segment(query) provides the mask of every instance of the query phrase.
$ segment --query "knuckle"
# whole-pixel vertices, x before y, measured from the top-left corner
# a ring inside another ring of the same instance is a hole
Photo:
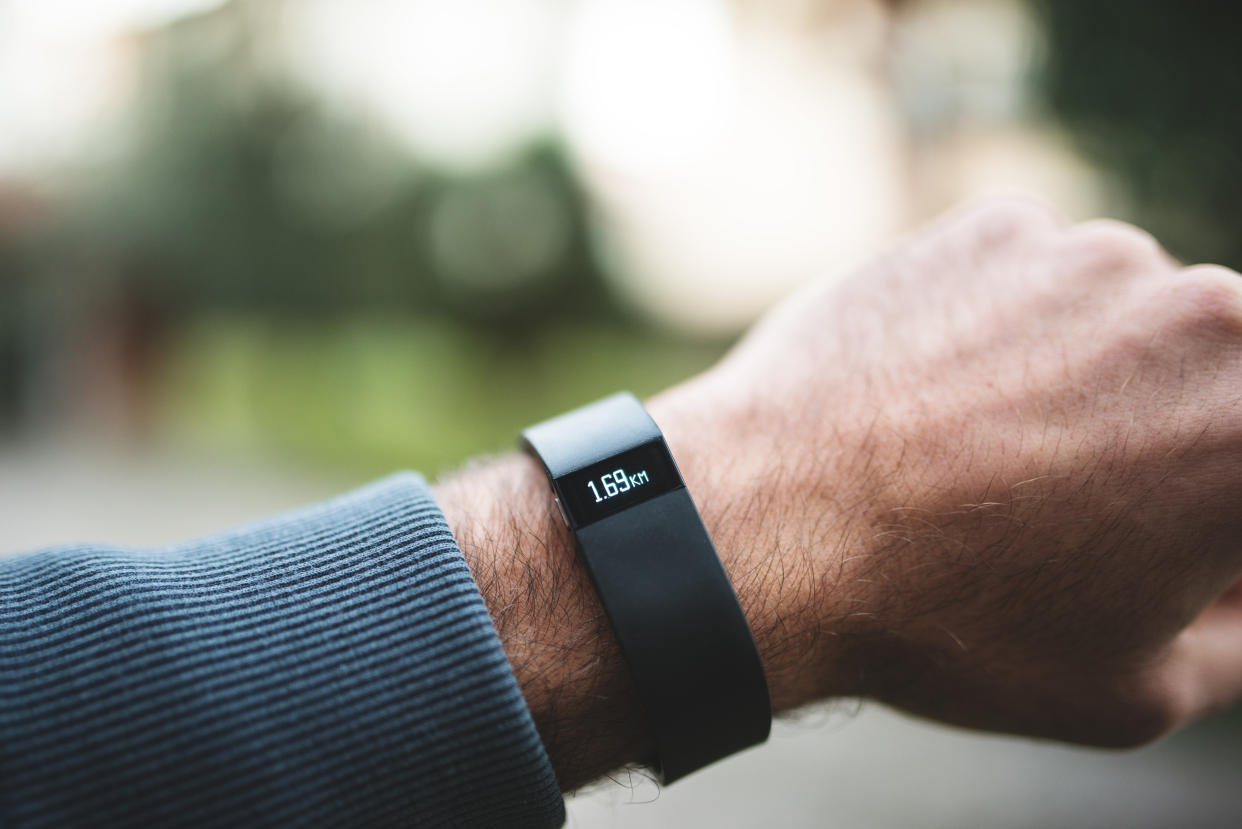
[[[1242,341],[1242,276],[1226,268],[1215,266],[1196,266],[1182,270],[1177,279],[1169,282],[1155,297],[1157,312],[1173,316],[1173,325],[1216,338]]]
[[[1171,260],[1156,239],[1144,230],[1124,222],[1108,219],[1098,219],[1076,225],[1067,232],[1066,243],[1082,267],[1095,272],[1106,273],[1111,272],[1146,271],[1167,268]]]
[[[979,240],[986,243],[1004,242],[1030,233],[1050,230],[1062,224],[1060,216],[1049,206],[1034,199],[1014,197],[991,197],[972,203],[967,209],[969,224]]]

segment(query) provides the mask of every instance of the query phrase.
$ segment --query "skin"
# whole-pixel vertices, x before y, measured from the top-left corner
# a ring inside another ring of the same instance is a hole
[[[1042,206],[1020,202],[986,202],[952,213],[840,282],[814,284],[772,311],[713,369],[647,401],[671,446],[755,633],[777,713],[835,696],[864,697],[960,726],[1109,747],[1142,745],[1242,695],[1242,275],[1216,266],[1181,267],[1139,229],[1109,220],[1070,225]],[[471,466],[438,486],[438,495],[484,596],[564,790],[653,755],[652,744],[609,627],[535,462],[516,454]]]

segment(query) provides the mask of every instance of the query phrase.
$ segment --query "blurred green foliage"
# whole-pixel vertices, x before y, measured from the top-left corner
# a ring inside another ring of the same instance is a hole
[[[649,393],[710,363],[726,344],[684,342],[652,330],[627,312],[610,292],[592,252],[590,207],[552,136],[471,173],[440,170],[358,113],[339,111],[272,68],[269,4],[236,1],[143,36],[139,107],[122,139],[95,172],[78,171],[62,203],[32,237],[0,247],[0,279],[8,301],[0,307],[0,421],[18,411],[30,393],[64,374],[63,355],[84,347],[73,339],[107,308],[113,324],[134,329],[135,347],[159,351],[158,422],[168,433],[213,446],[270,449],[376,471],[405,464],[433,470],[481,450],[507,446],[519,425],[621,387]],[[1235,46],[1242,11],[1230,4],[1158,4],[1032,0],[1046,27],[1049,47],[1043,80],[1048,102],[1096,161],[1114,172],[1133,202],[1133,216],[1182,257],[1242,266],[1242,107],[1242,54]]]
[[[263,62],[265,26],[244,5],[232,4],[208,15],[172,25],[146,47],[136,131],[125,150],[80,192],[67,246],[87,250],[89,259],[127,262],[148,291],[175,309],[196,313],[242,309],[258,313],[326,315],[369,309],[443,312],[487,323],[523,327],[568,313],[612,314],[589,248],[585,202],[559,150],[550,142],[520,150],[487,170],[456,174],[430,167],[363,116],[336,112]]]
[[[1049,44],[1045,78],[1048,101],[1057,115],[1069,126],[1093,161],[1114,172],[1133,203],[1131,218],[1157,236],[1175,255],[1189,261],[1212,261],[1242,269],[1242,65],[1239,32],[1242,28],[1242,7],[1234,3],[1138,3],[1125,0],[1035,0],[1046,28]]]
[[[214,317],[205,318],[183,332],[168,367],[165,421],[180,432],[178,440],[203,445],[278,451],[376,475],[396,467],[415,467],[432,474],[477,453],[512,449],[519,428],[623,387],[647,395],[707,367],[719,355],[719,347],[638,334],[631,325],[567,322],[516,336],[441,317],[346,317],[330,322],[298,323],[261,317]]]
[[[29,248],[38,266],[28,271],[44,333],[66,320],[85,331],[104,308],[110,324],[128,329],[133,351],[158,350],[156,425],[165,436],[211,449],[275,452],[372,473],[408,465],[432,472],[481,451],[511,447],[518,427],[621,387],[648,394],[707,366],[724,345],[676,340],[644,325],[614,301],[591,252],[588,206],[561,151],[550,137],[473,172],[435,168],[358,113],[339,113],[269,66],[264,57],[272,49],[261,3],[235,3],[154,32],[143,45],[142,85],[132,133],[96,173],[76,180],[65,208]]]

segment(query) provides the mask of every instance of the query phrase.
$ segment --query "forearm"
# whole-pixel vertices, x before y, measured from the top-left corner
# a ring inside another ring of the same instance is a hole
[[[483,595],[564,790],[570,790],[623,764],[648,761],[656,751],[613,633],[568,531],[558,516],[542,470],[534,459],[517,453],[469,468],[437,486],[437,495]],[[735,465],[725,469],[715,461],[721,441],[739,441],[744,417],[707,404],[705,383],[670,391],[648,405],[664,432],[748,616],[767,671],[774,709],[783,711],[827,694],[851,692],[852,681],[840,630],[824,630],[825,611],[836,595],[833,569],[808,557],[781,555],[782,538],[762,531],[753,516],[774,506],[750,486],[759,480]]]
[[[161,550],[75,545],[0,559],[0,769],[0,826],[186,826],[287,825],[510,827],[546,829],[564,821],[558,788],[474,583],[423,480],[400,474],[334,500]]]

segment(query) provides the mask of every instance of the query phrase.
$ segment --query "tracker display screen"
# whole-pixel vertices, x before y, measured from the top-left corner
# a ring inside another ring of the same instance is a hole
[[[558,479],[561,500],[572,523],[579,527],[593,522],[684,485],[663,442],[657,441],[636,447]]]

